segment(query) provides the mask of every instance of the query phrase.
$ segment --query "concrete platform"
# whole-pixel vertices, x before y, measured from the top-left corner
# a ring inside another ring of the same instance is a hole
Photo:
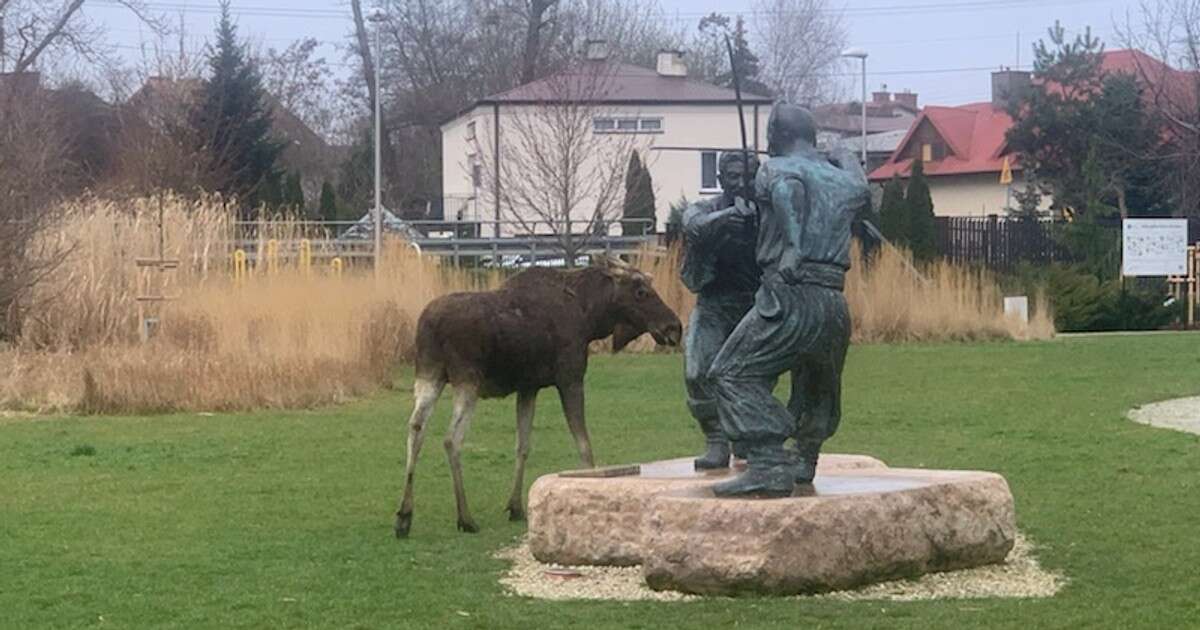
[[[642,464],[638,475],[604,478],[569,478],[554,474],[541,477],[531,487],[528,500],[529,544],[534,557],[541,562],[568,565],[634,566],[643,563],[643,526],[652,499],[665,492],[703,488],[727,478],[738,470],[695,471],[690,457]],[[876,458],[860,455],[826,454],[819,461],[818,476],[840,470],[883,469],[886,465]]]

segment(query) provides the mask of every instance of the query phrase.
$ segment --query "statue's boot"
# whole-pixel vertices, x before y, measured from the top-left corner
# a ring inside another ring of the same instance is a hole
[[[806,457],[800,456],[793,465],[793,476],[795,484],[811,484],[815,477],[817,462],[817,457]]]
[[[772,498],[791,496],[794,488],[795,469],[793,463],[781,445],[756,445],[748,448],[748,469],[733,479],[712,486],[713,493],[719,497],[727,497],[750,496]]]
[[[707,470],[728,468],[730,464],[730,447],[728,442],[723,436],[716,440],[709,439],[706,443],[707,447],[706,452],[701,456],[694,460],[694,466],[696,470]]]
[[[706,452],[694,460],[694,466],[696,470],[708,470],[728,468],[730,464],[730,445],[729,441],[719,427],[719,421],[715,418],[699,420],[706,439]]]
[[[814,480],[818,462],[819,454],[819,447],[813,448],[810,446],[806,448],[787,449],[787,453],[792,461],[794,480],[796,484],[811,484]]]

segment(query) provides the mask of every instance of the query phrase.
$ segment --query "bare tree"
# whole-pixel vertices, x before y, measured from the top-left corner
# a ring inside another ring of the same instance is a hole
[[[333,120],[332,69],[325,59],[316,55],[320,43],[314,38],[304,38],[293,42],[281,51],[269,47],[258,61],[263,75],[264,87],[280,106],[299,117],[307,126],[328,138],[333,135]]]
[[[95,65],[114,66],[110,47],[103,42],[104,29],[83,14],[84,0],[0,0],[0,72],[22,73],[36,68],[46,55],[56,53],[60,56],[68,54],[81,58]],[[157,31],[162,29],[161,19],[149,10],[141,0],[115,0],[114,4],[122,6],[131,11],[148,26]]]
[[[0,340],[12,340],[19,336],[22,323],[30,308],[28,301],[31,289],[56,267],[63,253],[51,239],[42,238],[58,219],[52,204],[58,197],[59,185],[70,173],[72,168],[67,158],[68,143],[61,133],[59,122],[40,93],[0,89],[0,236]]]
[[[537,104],[512,106],[501,109],[501,154],[496,154],[490,132],[482,133],[478,152],[484,198],[494,204],[497,194],[504,217],[518,225],[518,232],[529,235],[551,235],[570,267],[591,242],[619,219],[623,202],[625,169],[631,151],[646,147],[638,134],[594,132],[593,120],[614,115],[603,99],[612,86],[613,66],[607,63],[581,62],[542,80],[528,97]]]
[[[842,63],[840,56],[848,36],[841,16],[832,10],[829,0],[755,0],[753,34],[761,66],[759,77],[779,97],[789,102],[807,104],[830,102],[839,97],[843,86],[833,76]]]
[[[1162,119],[1164,126],[1163,136],[1167,146],[1159,157],[1163,164],[1163,183],[1173,189],[1177,212],[1190,215],[1200,214],[1200,0],[1142,0],[1138,17],[1127,17],[1126,24],[1117,26],[1118,37],[1126,47],[1142,51],[1153,57],[1153,61],[1134,57],[1135,67],[1144,93],[1151,103],[1152,112]]]

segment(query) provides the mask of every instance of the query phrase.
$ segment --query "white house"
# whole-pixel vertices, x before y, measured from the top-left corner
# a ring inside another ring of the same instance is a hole
[[[718,150],[742,146],[735,91],[689,78],[682,52],[660,51],[655,70],[608,60],[604,42],[590,42],[586,63],[603,69],[604,89],[575,91],[575,99],[588,101],[586,119],[579,120],[582,133],[591,134],[592,148],[636,146],[651,175],[655,192],[657,228],[663,230],[671,204],[685,197],[690,201],[720,192],[716,174]],[[521,126],[528,126],[538,112],[562,106],[561,86],[571,79],[566,74],[553,76],[481,99],[442,125],[442,184],[447,220],[461,219],[481,222],[483,235],[493,234],[492,221],[511,219],[509,207],[499,202],[505,183],[520,178],[531,148]],[[766,149],[766,128],[772,99],[743,93],[748,142],[752,149]],[[668,150],[672,147],[708,148],[702,151]]]

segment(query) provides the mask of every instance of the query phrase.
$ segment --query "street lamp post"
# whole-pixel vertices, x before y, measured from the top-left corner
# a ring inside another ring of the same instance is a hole
[[[867,162],[867,91],[866,62],[868,54],[864,48],[854,47],[843,51],[841,56],[846,57],[861,59],[862,82],[861,123],[861,160],[865,169]]]
[[[375,56],[374,79],[374,191],[373,229],[374,235],[373,253],[374,273],[378,277],[380,270],[383,225],[382,216],[381,185],[381,104],[382,98],[380,76],[382,62],[381,55],[381,33],[385,15],[383,11],[377,9],[368,14],[368,19],[375,27],[374,40]]]

